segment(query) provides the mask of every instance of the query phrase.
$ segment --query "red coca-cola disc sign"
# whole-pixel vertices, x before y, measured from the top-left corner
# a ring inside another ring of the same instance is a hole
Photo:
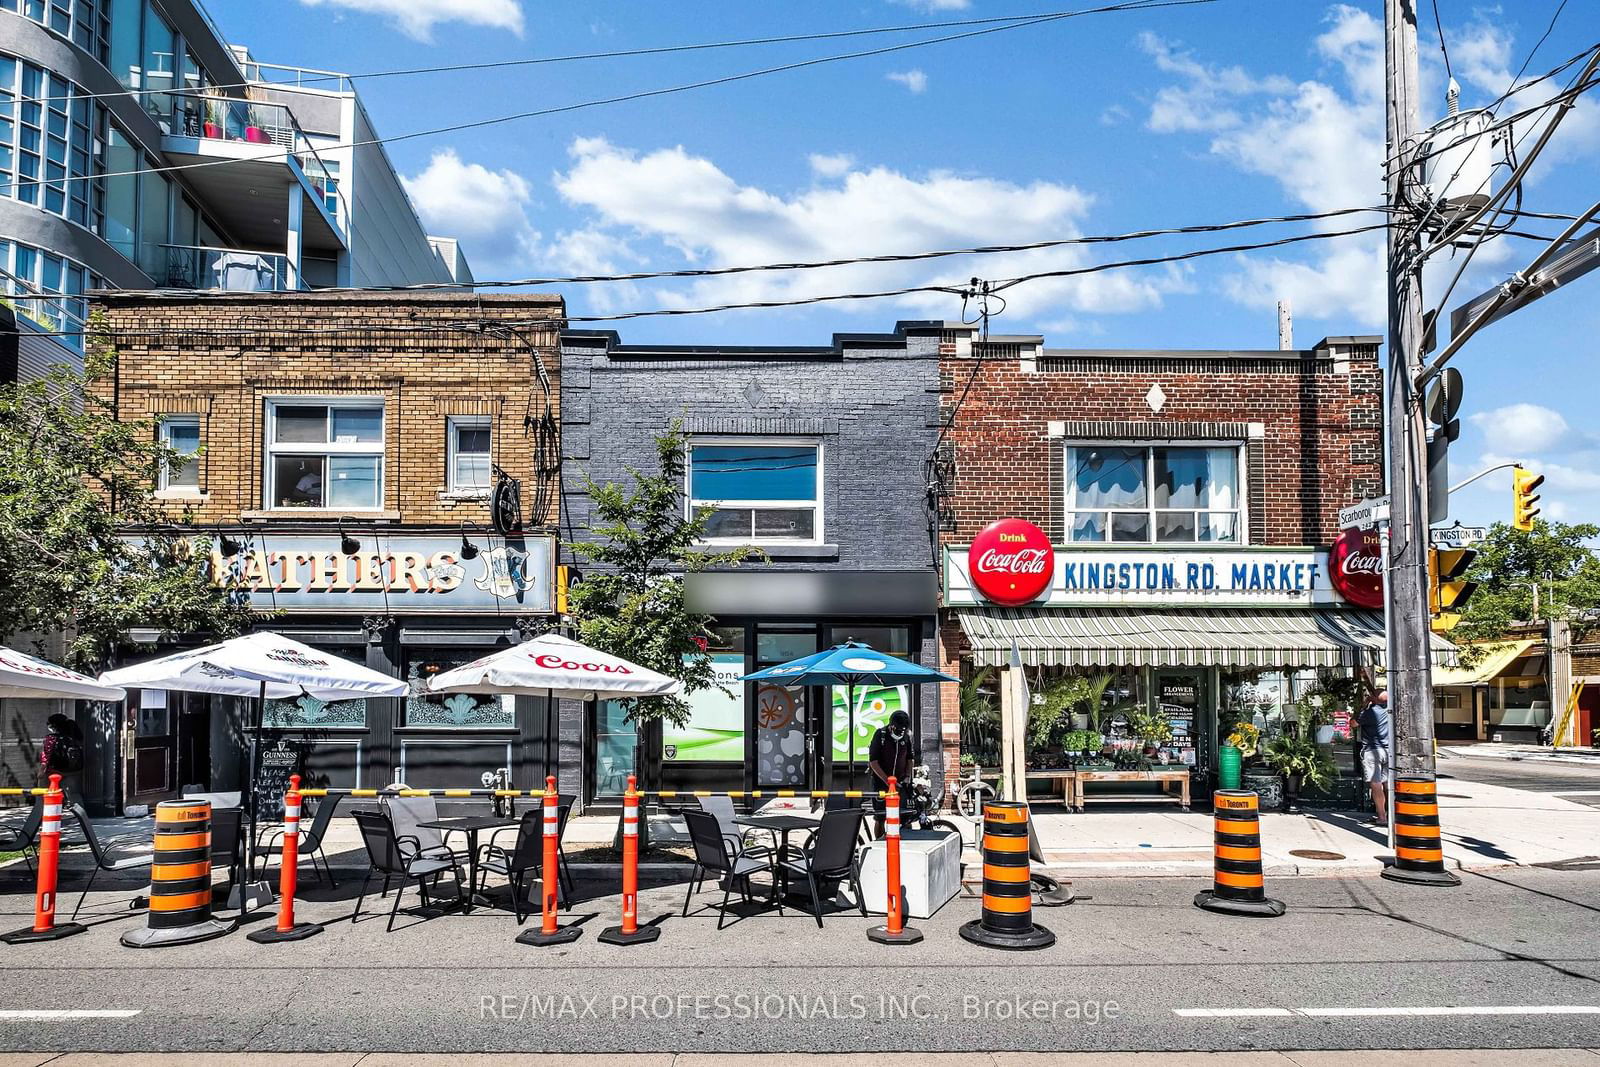
[[[1345,529],[1333,544],[1330,559],[1331,572],[1330,579],[1334,587],[1345,599],[1358,606],[1371,609],[1382,609],[1384,604],[1380,539],[1376,530]]]
[[[1035,599],[1047,590],[1053,577],[1054,553],[1046,533],[1033,524],[1015,517],[995,521],[975,536],[969,549],[969,569],[974,588],[987,599],[998,604],[1011,606],[1025,604]]]

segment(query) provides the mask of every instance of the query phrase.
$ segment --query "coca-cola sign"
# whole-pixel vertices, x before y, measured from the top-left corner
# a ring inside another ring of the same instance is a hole
[[[1335,589],[1349,602],[1364,608],[1381,609],[1384,604],[1381,551],[1379,534],[1374,530],[1353,529],[1345,529],[1333,544],[1330,556],[1330,579]]]
[[[1033,524],[1016,518],[997,520],[975,536],[969,550],[971,581],[981,595],[995,603],[1008,606],[1025,604],[1036,599],[1049,588],[1054,572],[1054,554],[1048,538],[1042,530]]]

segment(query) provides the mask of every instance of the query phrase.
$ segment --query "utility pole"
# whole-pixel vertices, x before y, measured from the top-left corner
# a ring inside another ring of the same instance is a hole
[[[1424,415],[1415,382],[1420,368],[1423,340],[1421,233],[1407,206],[1406,185],[1416,144],[1418,105],[1418,63],[1415,0],[1385,0],[1387,169],[1389,321],[1389,491],[1391,498],[1391,556],[1386,562],[1390,579],[1386,593],[1389,602],[1388,665],[1398,773],[1432,776],[1434,723],[1427,588],[1427,510],[1424,485],[1426,448]]]

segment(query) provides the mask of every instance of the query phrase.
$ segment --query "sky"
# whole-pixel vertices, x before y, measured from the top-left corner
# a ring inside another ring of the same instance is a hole
[[[388,149],[429,232],[458,236],[479,280],[692,269],[1023,243],[1379,205],[1384,154],[1382,2],[1219,0],[1208,4],[1087,15],[788,70],[724,84],[399,141]],[[215,21],[259,60],[367,75],[403,69],[1049,13],[1093,5],[1063,0],[817,0],[804,4],[564,0],[207,0]],[[1385,333],[1382,235],[1375,233],[1022,284],[1009,289],[992,331],[1044,335],[1047,347],[1276,348],[1278,300],[1290,301],[1298,347],[1331,335]],[[1451,451],[1452,482],[1495,463],[1521,459],[1545,475],[1543,514],[1567,522],[1600,521],[1600,434],[1592,414],[1600,271],[1484,330],[1453,360],[1464,376],[1463,434]],[[355,81],[380,135],[391,136],[570,105],[987,29],[961,27]],[[703,279],[559,286],[573,317],[965,283],[1370,225],[1378,216],[1365,215],[1106,245]],[[1556,0],[1436,1],[1462,108],[1480,107],[1550,69],[1600,40],[1600,4]],[[899,319],[960,318],[959,296],[924,292],[892,298],[591,324],[618,330],[624,342],[827,344],[833,332],[889,331]],[[1529,173],[1524,209],[1576,213],[1593,202],[1600,151],[1600,90],[1573,107]],[[1451,293],[1445,313],[1519,269],[1543,244],[1505,235],[1483,245]],[[1444,117],[1446,68],[1430,0],[1419,0],[1423,127]],[[1452,496],[1452,517],[1473,526],[1510,518],[1510,473],[1501,471]],[[1462,259],[1446,249],[1433,258],[1424,279],[1424,306],[1437,306]],[[1572,72],[1513,95],[1502,117],[1558,92]],[[1548,110],[1511,127],[1528,147]],[[1519,229],[1553,236],[1563,223],[1529,219]]]

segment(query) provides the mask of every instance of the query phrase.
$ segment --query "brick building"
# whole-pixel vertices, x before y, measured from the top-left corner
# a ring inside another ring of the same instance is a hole
[[[99,385],[124,419],[148,421],[152,433],[191,458],[163,472],[157,497],[214,539],[213,565],[240,573],[257,608],[280,613],[271,628],[415,684],[407,700],[268,702],[266,723],[297,756],[311,782],[366,788],[400,779],[416,786],[477,784],[481,773],[509,766],[519,787],[540,778],[547,722],[542,702],[531,700],[515,715],[512,698],[424,697],[419,686],[430,674],[476,657],[553,621],[554,523],[558,509],[561,299],[546,295],[160,293],[98,294],[117,367]],[[153,802],[194,784],[214,790],[237,789],[241,709],[229,698],[147,692],[131,695],[121,728],[128,743],[106,745],[89,794],[116,806]],[[491,510],[516,483],[521,521],[493,524]]]
[[[1036,696],[1072,676],[1110,675],[1100,731],[1105,737],[1129,729],[1129,711],[1149,712],[1169,722],[1174,736],[1153,754],[1208,784],[1215,772],[1219,730],[1247,720],[1271,736],[1296,718],[1295,702],[1330,672],[1347,672],[1382,647],[1382,617],[1345,600],[1344,568],[1331,556],[1339,508],[1382,489],[1381,384],[1376,337],[1329,337],[1306,351],[1062,350],[1045,348],[1042,337],[977,338],[969,327],[947,326],[941,345],[941,413],[952,426],[940,446],[938,477],[945,574],[941,635],[941,669],[967,677],[984,668],[1006,669],[1016,656]],[[959,755],[960,696],[956,685],[945,685],[941,711],[947,764]],[[1033,767],[1070,760],[1071,752],[1040,752]],[[998,532],[981,533],[1000,519],[1023,520]]]
[[[926,508],[925,471],[937,433],[938,323],[901,323],[892,334],[836,335],[829,346],[625,346],[614,332],[572,331],[562,335],[563,433],[567,493],[563,527],[583,538],[591,518],[583,478],[627,483],[629,469],[654,469],[656,438],[678,419],[690,447],[685,492],[689,505],[715,507],[710,534],[716,544],[759,544],[769,557],[728,571],[690,574],[686,591],[690,606],[717,618],[716,670],[732,695],[713,689],[692,695],[694,716],[685,728],[646,735],[643,774],[676,788],[849,788],[853,720],[856,788],[867,786],[866,747],[874,730],[898,706],[911,713],[920,758],[936,763],[939,743],[935,686],[857,687],[855,708],[847,707],[847,691],[739,682],[739,676],[853,639],[931,666],[935,654],[936,544]],[[563,727],[563,788],[603,799],[617,795],[634,765],[637,737],[614,707],[569,708]]]

